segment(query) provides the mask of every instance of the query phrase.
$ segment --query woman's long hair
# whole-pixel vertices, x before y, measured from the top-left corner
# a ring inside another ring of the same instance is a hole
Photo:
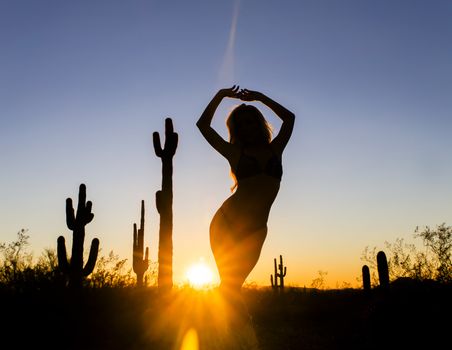
[[[250,117],[254,119],[257,123],[261,138],[262,144],[268,144],[271,142],[272,134],[272,128],[260,111],[256,107],[251,105],[241,104],[233,109],[227,118],[226,123],[229,133],[229,139],[230,143],[234,144],[238,144],[242,147],[245,143],[244,140],[240,140],[239,126],[240,124],[239,122],[241,118],[245,117]],[[230,174],[235,184],[230,188],[232,193],[237,186],[237,180],[234,174],[231,169]]]
[[[272,128],[260,111],[256,107],[251,105],[241,104],[233,109],[229,115],[227,119],[226,123],[229,133],[229,139],[230,143],[235,143],[244,144],[243,140],[240,140],[238,129],[239,129],[239,122],[241,118],[245,117],[249,117],[254,118],[258,125],[258,128],[262,137],[263,143],[270,143],[272,135]]]

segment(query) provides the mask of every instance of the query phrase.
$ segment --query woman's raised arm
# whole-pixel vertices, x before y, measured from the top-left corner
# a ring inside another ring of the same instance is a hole
[[[239,98],[244,101],[258,101],[264,104],[272,110],[283,122],[283,123],[277,136],[272,140],[271,144],[275,152],[282,153],[290,138],[293,130],[295,115],[284,107],[262,93],[245,89],[242,89],[238,94]]]
[[[226,97],[237,98],[237,93],[239,90],[239,86],[234,86],[231,88],[223,89],[219,90],[207,106],[199,119],[196,124],[200,131],[204,137],[214,149],[224,156],[229,159],[230,154],[231,150],[231,144],[223,139],[211,126],[211,122],[216,110],[222,99]]]

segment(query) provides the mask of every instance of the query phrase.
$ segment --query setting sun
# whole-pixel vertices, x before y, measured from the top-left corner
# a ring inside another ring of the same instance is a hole
[[[207,264],[202,261],[200,261],[190,266],[187,270],[186,276],[191,286],[198,289],[203,288],[207,286],[213,282],[213,275],[212,271]]]

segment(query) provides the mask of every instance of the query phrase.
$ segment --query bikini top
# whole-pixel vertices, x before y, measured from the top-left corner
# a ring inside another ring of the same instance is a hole
[[[283,172],[281,160],[279,158],[276,154],[273,154],[266,163],[265,167],[261,168],[259,161],[253,156],[245,154],[242,150],[237,166],[234,172],[237,181],[240,181],[241,179],[257,175],[263,173],[267,175],[271,176],[279,180],[281,180]]]

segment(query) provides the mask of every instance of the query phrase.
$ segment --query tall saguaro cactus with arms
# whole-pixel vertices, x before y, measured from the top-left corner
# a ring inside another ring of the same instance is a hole
[[[278,291],[283,292],[284,288],[284,278],[286,275],[287,269],[283,264],[283,259],[281,254],[280,257],[280,262],[278,265],[275,257],[274,262],[274,275],[271,275],[271,282],[272,288],[276,291]],[[278,282],[278,277],[279,279],[279,285]]]
[[[63,236],[58,237],[57,245],[58,261],[59,267],[67,277],[69,282],[69,287],[81,287],[83,279],[92,273],[96,263],[99,245],[99,240],[96,238],[92,240],[88,261],[84,267],[83,264],[84,241],[85,235],[85,226],[92,221],[95,215],[91,212],[92,208],[92,201],[86,202],[86,186],[82,183],[79,188],[79,193],[77,211],[75,215],[71,197],[66,199],[66,220],[68,228],[73,231],[72,254],[70,261],[68,260],[66,251],[65,240]]]
[[[158,132],[153,132],[153,142],[155,153],[162,160],[162,189],[156,192],[156,206],[160,216],[159,242],[158,257],[158,285],[161,290],[167,290],[171,289],[173,285],[172,274],[172,255],[173,245],[172,241],[173,219],[172,207],[173,197],[172,183],[173,165],[172,160],[177,148],[178,140],[178,134],[174,132],[172,120],[166,117],[165,124],[165,141],[163,149],[161,146],[160,137]]]
[[[141,202],[141,212],[140,227],[137,231],[137,226],[134,222],[133,231],[133,269],[137,276],[137,286],[140,287],[143,285],[143,277],[145,273],[149,266],[149,249],[147,246],[144,254],[144,214],[145,216],[144,199]],[[145,257],[143,258],[143,253]]]

